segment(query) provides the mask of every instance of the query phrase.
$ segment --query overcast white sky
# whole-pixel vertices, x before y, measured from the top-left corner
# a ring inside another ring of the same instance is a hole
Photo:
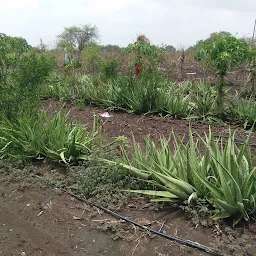
[[[129,43],[134,41],[137,35],[143,33],[155,44],[161,44],[172,45],[176,47],[185,47],[196,43],[197,41],[208,37],[210,33],[222,30],[231,32],[240,36],[251,36],[256,15],[256,0],[0,0],[0,33],[4,33],[8,35],[24,37],[31,45],[35,46],[39,44],[39,39],[42,38],[44,42],[49,45],[54,45],[57,35],[62,32],[64,27],[75,25],[93,24],[98,27],[100,34],[100,44],[116,44],[125,46]]]

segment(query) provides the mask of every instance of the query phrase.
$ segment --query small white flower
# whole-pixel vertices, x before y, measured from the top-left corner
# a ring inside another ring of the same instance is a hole
[[[111,115],[107,112],[105,112],[100,115],[102,118],[109,118],[113,116],[114,115]]]

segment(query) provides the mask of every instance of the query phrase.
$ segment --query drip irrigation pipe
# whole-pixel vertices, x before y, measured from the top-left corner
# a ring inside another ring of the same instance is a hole
[[[88,200],[64,189],[63,187],[57,186],[57,187],[61,189],[68,194],[78,200],[82,202],[93,206],[117,218],[121,219],[138,227],[144,230],[165,238],[176,242],[187,246],[201,250],[212,255],[219,256],[224,256],[220,252],[214,249],[207,247],[196,242],[191,241],[189,240],[185,240],[181,238],[173,236],[171,236],[159,231],[157,231],[146,226],[140,224],[130,219],[119,214],[99,205]]]

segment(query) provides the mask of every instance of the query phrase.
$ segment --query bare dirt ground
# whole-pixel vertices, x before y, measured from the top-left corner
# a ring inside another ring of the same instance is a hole
[[[143,143],[145,136],[149,136],[153,140],[157,140],[162,136],[168,138],[173,131],[177,135],[183,137],[183,136],[188,137],[189,131],[189,126],[194,131],[201,135],[209,132],[209,124],[205,124],[200,122],[191,122],[179,119],[175,119],[168,117],[135,115],[121,112],[119,111],[108,111],[111,117],[106,120],[103,127],[103,137],[108,140],[112,140],[118,136],[124,136],[132,140],[133,135],[137,142]],[[92,106],[86,106],[83,110],[79,110],[69,103],[65,103],[63,110],[65,113],[69,112],[69,116],[70,120],[86,124],[89,130],[92,128],[93,120],[95,114],[102,113],[107,110]],[[229,125],[225,124],[221,124],[217,125],[211,125],[211,130],[215,136],[222,136],[224,137],[228,135],[230,128],[232,131],[236,130],[236,139],[240,141],[244,141],[250,133],[250,131],[242,129],[241,126],[234,124]],[[63,104],[58,101],[46,100],[44,103],[43,108],[49,111],[49,113],[55,113]],[[250,142],[256,146],[256,134],[254,130],[250,136]]]
[[[79,202],[57,189],[47,188],[42,188],[39,183],[27,179],[15,177],[6,173],[2,169],[1,173],[0,204],[0,230],[0,255],[93,255],[186,255],[207,255],[198,251],[174,243],[162,238],[155,237],[139,230],[135,227],[127,224],[85,204]],[[122,213],[136,221],[159,230],[160,228],[170,234],[174,234],[189,239],[206,244],[210,242],[212,237],[211,230],[198,228],[196,230],[188,221],[184,219],[184,214],[179,210],[169,210],[158,212],[149,209],[143,199],[137,199],[134,205],[130,204]],[[51,195],[51,200],[47,201],[47,196]]]
[[[116,255],[142,256],[197,255],[208,255],[207,253],[181,245],[163,238],[152,235],[140,230],[134,226],[126,223],[94,208],[80,202],[56,188],[46,187],[34,180],[10,174],[1,168],[0,175],[0,255],[10,256],[15,255],[47,256],[56,255]],[[255,226],[236,228],[235,233],[236,237],[230,237],[223,233],[220,237],[221,231],[218,225],[211,228],[196,227],[186,218],[181,210],[168,208],[157,211],[151,208],[144,198],[136,198],[122,210],[121,214],[139,223],[158,230],[203,244],[207,246],[222,246],[227,242],[234,243],[234,247],[240,249],[236,251],[228,251],[226,255],[255,255],[256,251],[255,243]],[[243,254],[244,246],[248,246],[247,254]],[[239,248],[239,244],[246,238],[246,243]]]
[[[27,255],[31,256],[46,255],[83,255],[94,256],[99,255],[158,256],[181,255],[209,255],[204,252],[181,245],[163,238],[157,237],[140,230],[132,225],[114,218],[94,208],[79,202],[67,194],[55,188],[46,186],[32,178],[12,173],[2,166],[0,173],[0,255]],[[137,197],[130,201],[119,213],[139,223],[164,232],[200,243],[207,246],[218,248],[226,255],[256,255],[255,234],[255,223],[240,226],[233,229],[225,223],[219,223],[209,228],[197,226],[188,219],[181,210],[168,207],[157,211],[146,199]],[[181,135],[188,135],[189,122],[167,118],[137,116],[119,112],[112,112],[113,116],[104,124],[104,136],[110,140],[117,136],[125,136],[131,139],[132,133],[139,142],[143,142],[143,137],[148,134],[155,140],[161,135],[169,136],[171,130]],[[86,124],[91,128],[94,113],[101,113],[105,110],[88,106],[83,111],[79,111],[67,103],[64,109],[66,111],[70,110],[70,118]],[[216,135],[226,135],[229,128],[226,124],[212,128]],[[44,108],[53,113],[57,108],[60,102],[50,101],[45,101]],[[207,132],[208,124],[195,123],[191,126],[199,133]],[[240,129],[237,134],[237,139],[244,140],[249,133]],[[254,135],[251,142],[256,143]],[[49,166],[49,171],[54,167]]]

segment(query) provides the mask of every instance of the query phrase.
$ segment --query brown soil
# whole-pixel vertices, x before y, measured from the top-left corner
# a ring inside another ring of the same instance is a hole
[[[90,256],[101,255],[157,256],[182,255],[208,255],[207,253],[181,245],[163,238],[152,235],[96,209],[80,202],[58,189],[49,187],[42,187],[41,184],[31,179],[15,176],[1,169],[0,174],[0,180],[1,184],[0,191],[0,255],[29,255],[33,256],[44,255],[86,255]],[[166,208],[158,211],[154,210],[143,198],[135,198],[119,213],[139,223],[168,234],[195,241],[207,246],[223,246],[223,242],[217,242],[217,238],[227,242],[228,236],[224,235],[220,236],[221,231],[218,225],[211,228],[196,227],[186,218],[181,210]],[[248,245],[252,245],[255,237],[255,228],[251,224],[250,228],[236,228],[235,232],[236,236],[234,247],[237,247],[241,237],[246,236]],[[256,246],[247,249],[248,255],[256,255]],[[230,251],[225,255],[242,255],[242,247],[240,250],[232,253]]]
[[[0,255],[35,255],[85,255],[92,256],[101,255],[158,256],[181,255],[209,255],[204,252],[181,245],[163,238],[157,237],[140,230],[134,226],[114,218],[94,208],[79,202],[67,194],[57,189],[50,187],[46,187],[34,179],[11,173],[5,168],[1,168],[0,176]],[[227,255],[256,255],[255,238],[255,223],[248,226],[238,227],[228,234],[223,231],[226,226],[220,223],[210,228],[196,227],[191,221],[187,219],[182,211],[167,207],[157,211],[143,198],[134,198],[127,206],[120,211],[121,214],[134,220],[141,224],[163,231],[170,235],[174,235],[200,243],[207,246],[221,247]],[[104,137],[111,139],[117,136],[124,136],[131,138],[132,133],[139,142],[143,142],[143,137],[148,134],[155,140],[162,134],[168,136],[172,130],[177,133],[187,135],[189,126],[188,121],[156,117],[148,117],[132,115],[118,112],[114,112],[112,117],[104,124]],[[65,110],[70,110],[70,118],[88,124],[90,129],[94,114],[103,112],[100,108],[87,107],[82,111],[78,111],[74,107],[66,105]],[[207,132],[209,125],[194,123],[193,128],[200,133]],[[46,101],[44,105],[52,113],[57,109],[58,102]],[[215,133],[225,135],[228,131],[228,126],[215,126],[213,129]],[[247,131],[239,130],[238,139],[244,139],[247,135]],[[248,244],[247,254],[243,254],[245,244]],[[234,251],[233,247],[239,249]],[[252,141],[256,142],[253,136]],[[227,248],[228,244],[231,248]]]
[[[177,135],[183,137],[183,136],[187,137],[189,132],[189,126],[191,126],[192,130],[201,135],[209,132],[209,124],[205,124],[200,122],[191,122],[180,119],[174,119],[170,117],[150,116],[137,115],[125,113],[118,111],[109,111],[111,117],[106,120],[103,127],[103,137],[111,141],[118,136],[125,136],[131,140],[134,135],[136,141],[142,143],[145,137],[149,136],[152,140],[156,140],[163,136],[168,138],[171,135],[172,131]],[[79,110],[71,104],[65,103],[63,110],[65,113],[69,112],[70,119],[82,123],[86,124],[90,131],[92,127],[93,121],[95,114],[102,113],[107,111],[98,107],[90,106],[86,106],[83,110]],[[221,124],[219,125],[211,125],[211,130],[215,136],[227,136],[229,132],[229,129],[234,130],[236,129],[236,139],[243,142],[251,132],[241,129],[238,125],[232,124],[233,125]],[[63,104],[58,101],[48,100],[44,102],[43,108],[49,111],[49,113],[55,113]],[[254,131],[251,135],[250,143],[256,144],[256,135]]]

